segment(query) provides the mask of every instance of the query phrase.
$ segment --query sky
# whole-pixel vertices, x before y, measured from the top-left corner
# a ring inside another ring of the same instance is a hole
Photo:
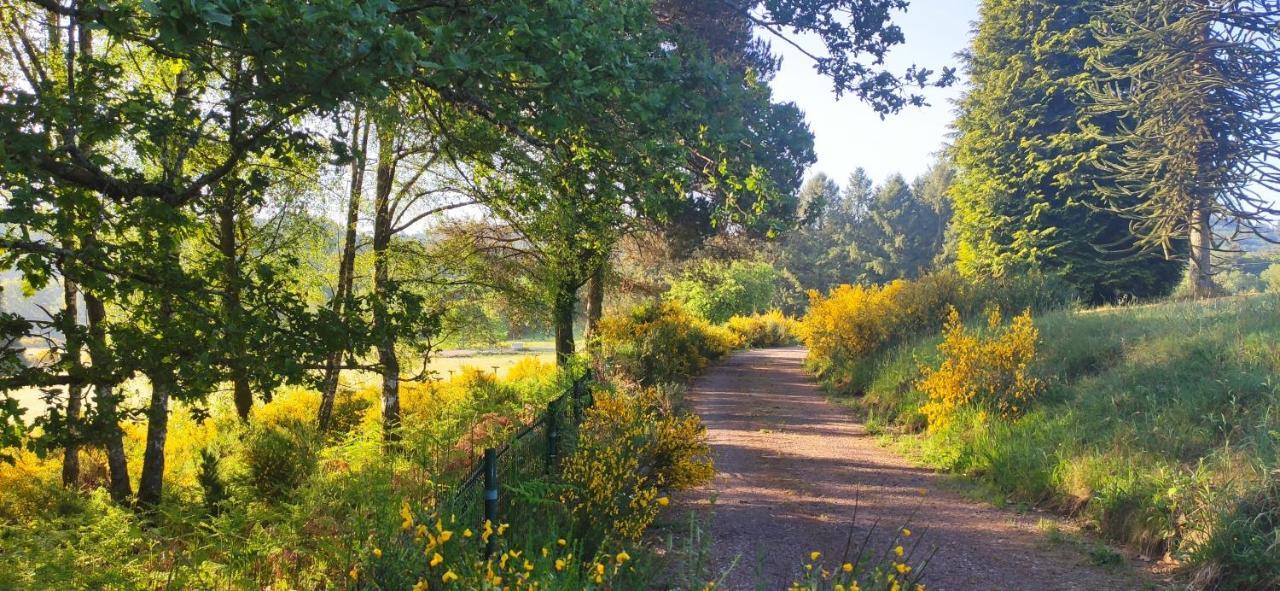
[[[963,92],[963,79],[947,89],[927,89],[924,93],[931,105],[927,107],[908,107],[896,115],[889,115],[882,121],[872,108],[852,97],[835,98],[830,80],[815,73],[811,60],[784,42],[773,38],[772,48],[783,57],[782,67],[771,83],[777,100],[795,102],[804,113],[815,136],[816,163],[809,171],[809,175],[824,172],[842,186],[855,168],[861,165],[878,184],[893,173],[902,173],[908,180],[925,171],[936,153],[946,142],[954,107],[952,103]],[[945,66],[960,67],[955,54],[968,46],[971,24],[977,17],[977,0],[913,0],[908,10],[895,16],[894,22],[902,28],[906,41],[890,50],[885,62],[890,71],[901,72],[912,64],[939,70]],[[822,46],[813,39],[800,39],[801,44],[816,51]]]

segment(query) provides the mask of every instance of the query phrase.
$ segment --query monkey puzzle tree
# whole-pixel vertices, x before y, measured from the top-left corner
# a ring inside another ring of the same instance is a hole
[[[1160,251],[1171,259],[1178,252],[1174,245],[1185,240],[1191,244],[1187,274],[1192,293],[1201,298],[1219,291],[1213,279],[1213,253],[1241,233],[1262,237],[1280,211],[1272,200],[1280,190],[1280,9],[1274,2],[1199,0],[1124,0],[1107,9],[1098,34],[1101,42],[1094,63],[1104,77],[1095,94],[1099,112],[1117,114],[1127,122],[1116,130],[1099,132],[1113,148],[1105,167],[1115,182],[1105,185],[1109,208],[1128,220],[1141,248]]]

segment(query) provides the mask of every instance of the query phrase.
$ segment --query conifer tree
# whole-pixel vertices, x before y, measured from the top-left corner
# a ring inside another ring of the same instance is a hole
[[[1280,5],[1264,1],[1180,0],[1127,0],[1108,8],[1101,22],[1096,67],[1105,76],[1094,94],[1098,112],[1122,117],[1126,124],[1103,136],[1114,146],[1104,164],[1114,182],[1103,183],[1109,209],[1129,220],[1140,247],[1173,256],[1177,242],[1189,241],[1188,283],[1194,296],[1206,297],[1219,292],[1214,280],[1213,255],[1240,234],[1263,236],[1269,222],[1280,212],[1265,194],[1280,191]]]
[[[984,0],[971,49],[965,59],[972,87],[960,103],[953,152],[958,174],[951,193],[955,210],[957,268],[968,276],[1002,276],[1034,269],[1064,277],[1090,302],[1157,295],[1169,291],[1181,273],[1176,263],[1137,250],[1126,219],[1099,207],[1098,187],[1111,181],[1099,163],[1105,147],[1094,131],[1117,127],[1116,115],[1091,115],[1085,52],[1095,46],[1091,20],[1100,14],[1101,0]]]

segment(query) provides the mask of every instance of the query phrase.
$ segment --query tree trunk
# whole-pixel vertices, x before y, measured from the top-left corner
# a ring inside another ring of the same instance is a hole
[[[574,308],[576,301],[576,287],[567,282],[562,282],[557,288],[553,301],[553,321],[555,333],[555,349],[557,366],[565,366],[575,353],[574,330]]]
[[[241,299],[242,283],[237,238],[237,196],[235,190],[224,186],[222,198],[216,213],[218,221],[218,249],[222,256],[223,288],[221,299],[225,336],[233,345],[233,352],[228,364],[229,377],[233,386],[233,400],[241,422],[248,422],[253,404],[253,397],[247,374],[246,346],[244,342],[244,312]]]
[[[605,289],[606,262],[602,261],[593,272],[587,284],[586,309],[586,328],[583,336],[589,350],[595,350],[594,342],[597,336],[598,326],[603,314],[603,309]]]
[[[396,166],[394,149],[395,135],[389,128],[379,125],[378,130],[379,157],[376,170],[374,235],[373,240],[374,266],[374,282],[373,329],[377,339],[377,348],[382,376],[382,402],[384,442],[391,447],[399,440],[400,413],[399,382],[399,365],[395,349],[396,339],[387,308],[387,299],[390,294],[389,248],[393,221],[390,201]]]
[[[123,433],[119,427],[118,398],[111,385],[104,383],[96,383],[94,389],[94,400],[102,426],[101,436],[106,450],[110,482],[109,491],[113,500],[123,504],[132,495],[132,491],[123,441]],[[104,303],[96,296],[87,292],[83,295],[89,327],[87,343],[91,361],[97,369],[101,369],[108,361],[104,324],[106,316]]]
[[[79,449],[82,435],[80,426],[82,410],[82,385],[72,384],[67,387],[68,400],[65,413],[67,440],[64,451],[62,471],[62,479],[65,487],[72,488],[76,486],[79,480]],[[65,344],[66,366],[69,373],[81,370],[81,340],[78,334],[78,285],[68,274],[65,264],[62,269],[64,304],[64,322],[62,327]]]
[[[173,386],[172,372],[167,369],[154,372],[150,377],[152,393],[147,414],[148,422],[147,435],[137,500],[140,507],[151,508],[159,504],[162,494],[165,463],[165,446],[167,439],[167,426],[170,396]]]
[[[1189,225],[1191,251],[1189,256],[1190,260],[1188,267],[1188,278],[1193,297],[1198,298],[1205,298],[1214,297],[1218,291],[1212,273],[1212,260],[1213,238],[1210,213],[1207,207],[1200,207],[1193,213]]]
[[[167,425],[169,414],[170,398],[177,384],[173,367],[152,367],[147,375],[152,391],[147,413],[147,433],[137,499],[139,507],[146,509],[156,507],[162,498],[163,480],[165,465],[165,447],[167,439]],[[173,298],[167,294],[162,294],[155,328],[162,336],[169,332],[173,314]],[[176,249],[175,245],[164,245],[169,249],[168,258],[173,266],[178,266]]]
[[[346,312],[346,301],[353,294],[354,273],[359,207],[362,193],[369,127],[367,123],[362,125],[360,112],[357,108],[353,117],[352,139],[354,154],[352,163],[348,205],[342,253],[339,261],[338,280],[331,308],[339,317]],[[319,428],[322,432],[327,430],[330,424],[340,376],[341,360],[346,351],[339,350],[332,352],[326,362],[325,374],[322,382],[321,401],[318,417]]]

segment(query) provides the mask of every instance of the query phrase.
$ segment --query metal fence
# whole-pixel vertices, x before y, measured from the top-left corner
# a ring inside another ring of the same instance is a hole
[[[482,459],[462,480],[449,501],[451,515],[480,527],[486,521],[496,526],[501,521],[499,516],[509,514],[511,500],[500,494],[500,484],[523,482],[529,479],[553,475],[558,471],[560,459],[571,449],[585,411],[593,402],[589,385],[593,378],[589,372],[574,381],[568,389],[550,402],[538,417],[521,428],[509,439],[500,445],[484,449]],[[485,556],[491,555],[495,538],[490,536]]]

